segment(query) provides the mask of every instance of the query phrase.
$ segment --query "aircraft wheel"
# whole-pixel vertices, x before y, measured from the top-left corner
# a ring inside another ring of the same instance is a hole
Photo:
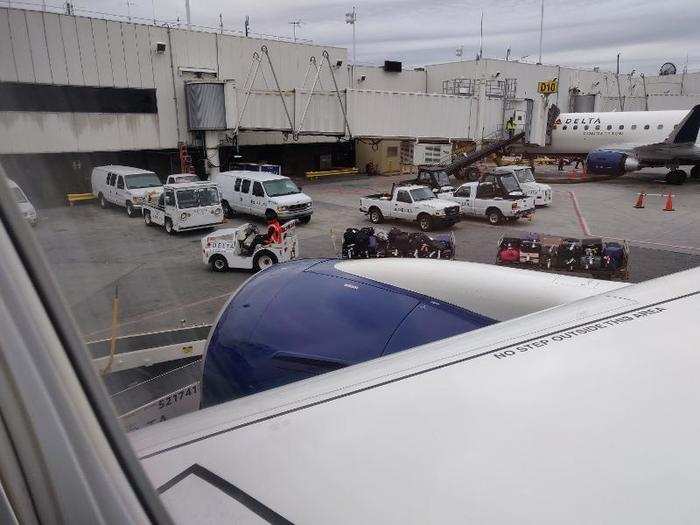
[[[690,176],[695,179],[700,179],[700,165],[696,165],[691,168],[690,172]]]
[[[666,176],[666,183],[674,185],[680,185],[684,184],[687,178],[687,175],[685,171],[678,169],[669,172]]]

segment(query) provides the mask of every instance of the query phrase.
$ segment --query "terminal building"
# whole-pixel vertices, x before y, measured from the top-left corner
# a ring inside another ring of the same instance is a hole
[[[34,201],[44,206],[61,204],[67,192],[89,191],[89,174],[94,165],[123,164],[154,170],[162,177],[181,170],[181,153],[184,147],[201,177],[228,168],[238,161],[281,164],[284,175],[301,176],[308,171],[354,166],[363,172],[370,162],[379,172],[399,171],[405,164],[439,162],[455,144],[475,146],[502,136],[505,121],[512,115],[529,143],[544,144],[547,110],[554,104],[563,112],[687,109],[700,102],[700,73],[645,76],[491,59],[460,61],[408,69],[388,60],[383,67],[349,65],[345,48],[143,24],[21,9],[0,8],[0,160],[11,178],[20,183]],[[538,83],[556,80],[556,91],[546,96],[538,93]]]

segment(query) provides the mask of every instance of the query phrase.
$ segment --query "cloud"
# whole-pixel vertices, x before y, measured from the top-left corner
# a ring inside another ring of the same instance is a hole
[[[464,58],[470,58],[479,50],[479,15],[484,12],[484,56],[502,58],[510,47],[512,57],[528,56],[535,61],[539,51],[540,0],[500,0],[496,2],[437,0],[363,0],[358,3],[357,43],[358,63],[377,64],[386,59],[398,59],[411,66],[455,60],[455,48],[464,45]],[[638,1],[634,0],[545,0],[543,63],[614,69],[617,52],[621,53],[623,69],[654,73],[663,62],[672,61],[682,68],[688,52],[696,54],[689,57],[689,69],[700,69],[700,48],[696,31],[700,24],[700,11],[695,0]],[[245,15],[250,15],[252,32],[288,36],[292,34],[291,20],[303,20],[297,31],[298,37],[312,39],[315,43],[351,48],[353,31],[344,21],[344,13],[352,9],[352,0],[190,0],[193,23],[217,27],[220,12],[226,27],[242,28]],[[185,0],[130,0],[132,15],[152,18],[153,6],[159,19],[185,18]],[[126,14],[125,0],[86,0],[77,7]]]

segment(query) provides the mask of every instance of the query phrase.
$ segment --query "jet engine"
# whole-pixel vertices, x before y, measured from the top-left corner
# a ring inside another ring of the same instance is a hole
[[[602,292],[619,284],[467,262],[389,258],[348,261],[326,260],[302,260],[274,266],[257,274],[238,290],[224,307],[210,334],[204,357],[201,408],[290,383],[494,324]]]
[[[636,171],[640,169],[640,163],[638,159],[622,152],[610,150],[593,150],[587,155],[586,162],[586,166],[588,173],[603,175],[620,176],[628,172]]]

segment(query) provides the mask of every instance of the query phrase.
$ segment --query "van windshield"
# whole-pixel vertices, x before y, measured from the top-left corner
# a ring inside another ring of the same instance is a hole
[[[161,186],[161,182],[156,175],[152,173],[146,174],[134,174],[125,176],[126,185],[128,189],[137,189],[154,187]]]
[[[191,208],[205,206],[211,206],[219,204],[220,202],[219,194],[217,189],[213,187],[208,187],[206,188],[198,188],[179,190],[176,192],[177,196],[178,207],[181,209]]]
[[[288,195],[300,193],[299,189],[294,182],[289,179],[278,179],[269,181],[263,183],[265,191],[268,197],[272,197]]]
[[[517,178],[520,183],[524,183],[535,182],[534,176],[532,172],[529,168],[524,168],[522,169],[518,169],[514,170],[515,174]]]
[[[414,202],[422,201],[436,198],[433,192],[428,188],[422,187],[424,188],[420,188],[412,190],[410,192]]]
[[[24,203],[28,202],[28,200],[21,189],[16,187],[12,188],[13,193],[16,203]]]

